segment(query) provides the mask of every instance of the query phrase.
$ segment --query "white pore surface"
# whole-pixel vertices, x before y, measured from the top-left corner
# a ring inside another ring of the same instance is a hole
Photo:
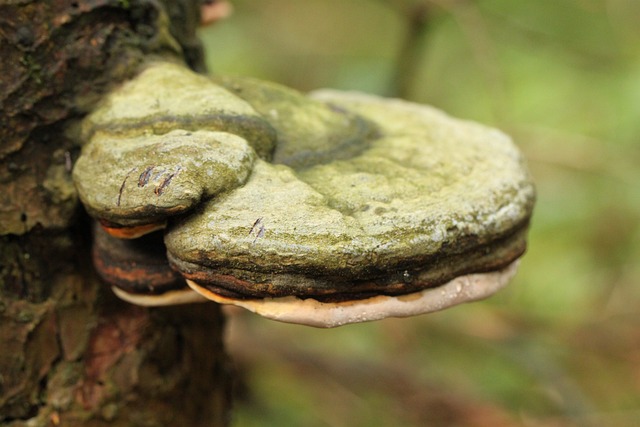
[[[171,291],[156,295],[146,295],[129,293],[117,287],[111,287],[116,296],[123,300],[136,305],[143,306],[162,306],[175,305],[199,302],[205,302],[209,300],[198,293],[192,291],[191,289],[187,288],[179,290]]]
[[[282,322],[302,324],[316,327],[329,328],[349,324],[377,320],[389,317],[407,317],[441,310],[459,304],[478,300],[488,297],[504,287],[515,274],[519,261],[516,261],[500,271],[460,276],[443,285],[418,292],[399,296],[378,296],[360,300],[337,302],[321,302],[311,298],[301,299],[294,297],[269,298],[248,300],[238,300],[221,296],[203,288],[191,281],[186,280],[190,287],[207,298],[219,303],[239,306],[265,317]]]

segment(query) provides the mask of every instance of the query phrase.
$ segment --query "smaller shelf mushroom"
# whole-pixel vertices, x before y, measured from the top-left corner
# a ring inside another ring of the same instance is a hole
[[[526,234],[536,193],[521,154],[505,134],[481,125],[452,118],[435,109],[407,102],[354,93],[322,91],[306,96],[274,84],[239,78],[206,79],[174,64],[156,63],[111,97],[85,124],[86,145],[73,173],[81,198],[90,214],[99,219],[110,233],[131,238],[157,225],[166,226],[164,237],[170,266],[184,277],[195,293],[220,303],[234,304],[276,320],[326,327],[385,318],[415,315],[486,297],[503,287],[513,275],[526,246]],[[154,298],[144,298],[144,293],[159,295],[158,290],[127,287],[111,281],[120,296],[135,303],[154,304]],[[146,107],[132,109],[134,102]]]
[[[91,144],[86,146],[74,169],[76,187],[88,211],[99,219],[104,228],[114,236],[124,238],[135,238],[164,227],[169,217],[188,211],[205,199],[243,184],[250,174],[256,154],[243,139],[227,132],[173,130],[164,134],[127,137],[106,136],[94,139]]]
[[[206,299],[195,293],[187,287],[182,276],[171,268],[167,262],[165,248],[162,234],[157,232],[148,234],[138,239],[119,239],[112,236],[95,222],[94,225],[94,240],[92,248],[92,257],[94,266],[98,274],[105,282],[110,283],[115,294],[122,299],[138,305],[149,306],[174,305],[178,304],[207,301]]]

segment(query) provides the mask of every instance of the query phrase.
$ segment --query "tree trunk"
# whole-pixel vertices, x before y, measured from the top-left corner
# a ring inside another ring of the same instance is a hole
[[[94,273],[90,263],[91,228],[77,201],[70,173],[79,148],[73,138],[75,126],[108,89],[133,75],[137,67],[150,55],[182,57],[193,68],[202,69],[202,58],[194,35],[198,17],[198,1],[120,0],[58,0],[45,2],[33,0],[0,0],[0,243],[0,426],[140,426],[223,426],[229,413],[229,377],[222,341],[223,319],[217,304],[150,309],[133,306],[115,299]]]

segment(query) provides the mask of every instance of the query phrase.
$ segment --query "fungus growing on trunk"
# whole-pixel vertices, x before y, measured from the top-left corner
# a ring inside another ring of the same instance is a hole
[[[450,117],[430,107],[367,95],[324,90],[306,96],[280,86],[249,79],[219,79],[217,83],[172,64],[156,63],[120,91],[86,121],[88,141],[73,174],[88,212],[113,229],[115,224],[126,229],[153,224],[168,224],[164,236],[169,262],[195,292],[214,301],[238,305],[275,320],[326,327],[384,318],[415,315],[490,296],[507,283],[526,247],[525,237],[536,193],[520,153],[507,136],[494,129]],[[144,288],[128,289],[111,280],[128,301],[143,301],[128,294],[145,294]],[[120,110],[134,100],[148,108],[140,110]],[[161,82],[170,86],[154,91],[131,90],[155,86]],[[193,108],[196,92],[209,101]],[[166,70],[172,78],[161,77]]]
[[[147,306],[173,305],[177,304],[206,301],[203,297],[194,292],[188,287],[180,274],[171,268],[167,261],[165,248],[162,234],[157,232],[150,233],[136,239],[120,239],[111,235],[95,222],[94,227],[94,239],[92,249],[92,257],[94,266],[97,272],[103,280],[111,284],[115,294],[122,299],[138,305]]]

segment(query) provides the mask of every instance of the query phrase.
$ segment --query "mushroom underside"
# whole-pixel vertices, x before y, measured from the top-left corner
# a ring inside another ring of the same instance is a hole
[[[516,273],[520,260],[516,260],[504,268],[493,272],[469,274],[457,277],[437,287],[402,295],[378,295],[363,299],[335,302],[320,301],[314,298],[300,298],[293,296],[274,298],[250,299],[236,299],[220,295],[188,279],[187,282],[191,288],[206,298],[221,304],[229,304],[241,307],[264,317],[281,322],[300,324],[321,328],[331,328],[351,324],[379,320],[390,317],[407,317],[439,311],[453,306],[486,298],[503,288]]]

